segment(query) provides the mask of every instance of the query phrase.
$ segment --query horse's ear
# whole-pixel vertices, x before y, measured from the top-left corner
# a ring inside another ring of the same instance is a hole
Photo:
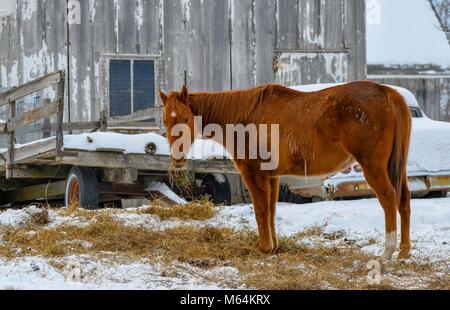
[[[160,89],[159,90],[159,94],[162,101],[163,105],[167,105],[166,104],[168,98],[166,94]]]
[[[189,94],[188,95],[188,91],[186,87],[187,86],[183,86],[183,87],[180,94],[179,98],[183,103],[187,103]]]

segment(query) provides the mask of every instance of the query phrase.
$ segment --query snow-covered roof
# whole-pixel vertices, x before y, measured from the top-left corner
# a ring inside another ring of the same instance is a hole
[[[439,22],[430,5],[427,0],[369,0],[367,6],[367,52],[369,65],[420,65],[435,64],[445,69],[450,67],[450,45],[444,32],[439,29]]]

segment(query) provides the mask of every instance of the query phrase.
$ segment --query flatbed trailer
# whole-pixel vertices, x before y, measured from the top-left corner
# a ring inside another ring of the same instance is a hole
[[[170,160],[168,156],[155,154],[155,145],[151,145],[141,154],[128,154],[121,149],[105,148],[92,151],[64,148],[64,136],[66,132],[77,131],[108,131],[106,116],[96,122],[74,123],[63,124],[64,102],[64,71],[59,71],[0,94],[0,106],[9,105],[9,117],[0,130],[0,134],[8,135],[7,148],[0,153],[0,204],[7,206],[37,201],[48,201],[64,199],[66,206],[75,203],[84,208],[98,208],[102,203],[116,201],[126,198],[149,198],[149,186],[155,182],[168,182]],[[209,160],[190,160],[188,169],[195,180],[194,184],[204,184],[216,203],[231,204],[231,191],[229,181],[224,177],[225,182],[215,182],[211,176],[219,174],[237,174],[232,161],[225,159],[213,159]],[[43,119],[48,121],[53,117],[56,121],[54,137],[48,137],[23,145],[17,145],[15,141],[15,131],[19,128]],[[49,87],[57,87],[56,101],[16,116],[16,100]]]

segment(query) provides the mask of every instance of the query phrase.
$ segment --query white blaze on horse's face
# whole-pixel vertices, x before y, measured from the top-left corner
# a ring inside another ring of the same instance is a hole
[[[162,94],[161,98],[163,99],[164,109],[163,117],[171,150],[171,158],[178,168],[187,165],[187,154],[194,140],[194,116],[188,105],[187,101],[182,101],[182,98],[187,98],[187,95],[182,96],[178,93],[171,93],[168,97]]]

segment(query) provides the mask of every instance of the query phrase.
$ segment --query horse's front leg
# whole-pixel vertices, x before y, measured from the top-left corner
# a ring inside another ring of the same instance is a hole
[[[242,176],[251,194],[259,233],[259,240],[260,244],[259,248],[262,253],[269,254],[275,250],[275,246],[271,231],[271,206],[270,208],[271,198],[270,194],[271,190],[271,178],[264,175],[258,175],[258,173],[247,172],[243,172]]]

